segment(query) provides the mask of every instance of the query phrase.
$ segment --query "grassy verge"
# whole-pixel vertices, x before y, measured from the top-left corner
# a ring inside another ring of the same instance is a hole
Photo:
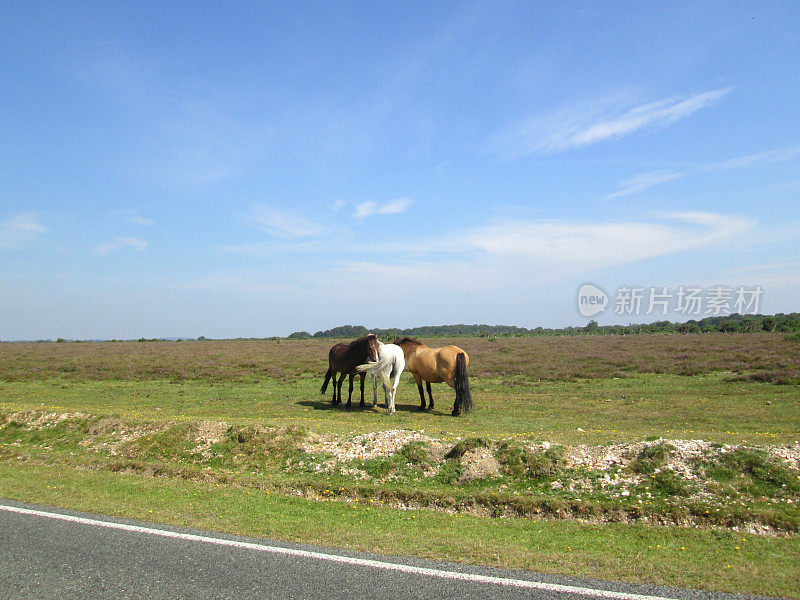
[[[452,513],[585,520],[599,522],[631,522],[736,528],[754,532],[797,533],[800,529],[800,447],[723,446],[700,441],[662,440],[602,446],[564,446],[515,438],[495,440],[485,436],[441,441],[411,430],[395,430],[358,435],[320,436],[303,427],[278,428],[246,423],[230,424],[218,421],[138,421],[115,416],[80,413],[52,413],[34,410],[0,415],[0,460],[155,475],[300,494],[310,498],[378,502],[401,507],[427,508]]]
[[[337,546],[392,555],[408,555],[579,576],[735,592],[797,597],[800,586],[800,540],[796,537],[765,537],[718,531],[632,525],[598,524],[457,516],[425,511],[402,511],[357,503],[321,502],[235,487],[176,479],[146,477],[19,462],[0,462],[0,497],[141,520],[253,536]]]

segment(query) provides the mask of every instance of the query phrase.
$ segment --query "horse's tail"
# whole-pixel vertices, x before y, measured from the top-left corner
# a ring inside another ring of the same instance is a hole
[[[329,367],[325,375],[324,381],[322,385],[320,393],[325,394],[328,385],[332,375],[332,369]]]
[[[464,351],[457,353],[454,379],[456,395],[461,401],[461,410],[465,413],[469,412],[472,408],[472,400],[467,371],[466,356]]]
[[[391,389],[392,385],[388,375],[391,369],[394,358],[392,355],[387,354],[376,361],[360,365],[356,367],[356,371],[360,373],[365,372],[369,372],[372,376],[378,375],[385,386]]]

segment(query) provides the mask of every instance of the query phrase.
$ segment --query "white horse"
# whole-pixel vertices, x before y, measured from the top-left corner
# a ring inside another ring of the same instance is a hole
[[[377,403],[377,382],[378,376],[382,380],[388,415],[395,414],[395,395],[400,380],[400,376],[405,367],[404,353],[401,347],[393,344],[384,344],[379,342],[378,360],[360,365],[355,369],[359,372],[369,372],[372,378],[373,386],[373,408]]]

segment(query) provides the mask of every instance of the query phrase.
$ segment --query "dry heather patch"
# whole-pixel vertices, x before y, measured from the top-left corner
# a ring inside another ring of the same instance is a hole
[[[671,373],[684,375],[728,371],[731,379],[791,383],[800,382],[800,344],[781,333],[727,333],[486,338],[468,337],[425,338],[429,346],[454,344],[466,350],[471,358],[471,377],[523,377],[533,379],[570,381],[580,378],[624,377],[630,373]],[[325,372],[327,353],[332,340],[311,339],[307,340],[234,340],[158,342],[0,343],[0,381],[27,381],[54,378],[70,381],[147,380],[262,381],[270,379],[289,380],[308,374],[320,376]]]

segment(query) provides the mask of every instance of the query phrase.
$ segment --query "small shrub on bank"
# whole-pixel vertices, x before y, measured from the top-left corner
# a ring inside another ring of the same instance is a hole
[[[212,445],[211,449],[224,458],[230,458],[236,461],[245,457],[255,464],[280,464],[288,458],[302,452],[298,448],[301,442],[307,438],[308,432],[306,428],[300,426],[283,429],[266,429],[256,426],[230,427],[226,439],[218,444]]]
[[[555,476],[564,465],[564,448],[560,446],[554,446],[542,451],[535,451],[529,448],[510,441],[503,441],[498,446],[495,456],[502,469],[506,474],[519,478],[523,477],[535,479]]]
[[[800,491],[800,483],[794,473],[788,468],[771,459],[767,453],[761,450],[750,448],[738,448],[721,455],[717,464],[712,466],[708,471],[709,477],[722,482],[735,482],[739,480],[739,487],[744,491],[754,495],[764,494],[772,496],[778,491],[795,492]]]
[[[194,445],[191,437],[193,426],[186,424],[180,424],[167,427],[142,436],[128,443],[123,445],[123,454],[130,458],[168,460],[178,460],[187,461],[191,459]]]
[[[404,446],[394,455],[387,457],[379,457],[356,462],[355,464],[371,477],[382,478],[392,474],[402,474],[406,476],[417,475],[423,470],[430,467],[431,460],[427,444],[420,441],[411,441]]]
[[[655,474],[653,481],[653,488],[665,495],[670,496],[681,496],[685,497],[691,495],[692,491],[686,480],[674,472],[667,469],[664,469]]]
[[[659,468],[665,465],[670,454],[675,448],[669,444],[662,442],[662,443],[646,446],[641,450],[632,464],[631,469],[635,472],[641,474],[652,474]]]
[[[400,450],[399,455],[403,460],[416,466],[425,466],[430,464],[430,454],[427,445],[420,441],[411,441]]]
[[[479,448],[489,448],[491,445],[491,441],[481,438],[476,437],[474,438],[468,438],[459,442],[446,454],[445,458],[449,459],[460,458],[469,451]]]
[[[437,480],[442,483],[453,484],[461,479],[463,472],[462,465],[458,459],[448,459],[442,466],[437,476]]]

